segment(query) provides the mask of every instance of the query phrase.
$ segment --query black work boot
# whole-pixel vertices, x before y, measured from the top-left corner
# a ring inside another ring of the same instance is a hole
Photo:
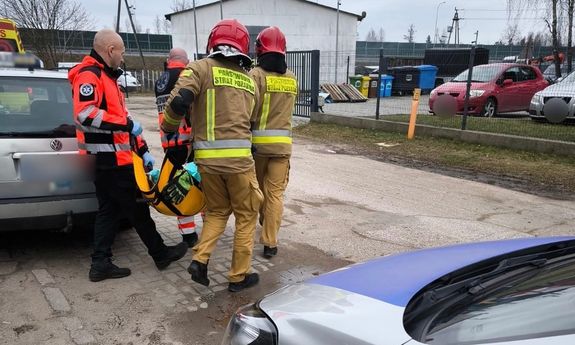
[[[174,246],[168,246],[165,254],[159,259],[153,259],[156,265],[159,270],[162,270],[168,267],[171,263],[180,259],[187,253],[188,248],[188,244],[185,242],[181,242]]]
[[[244,278],[245,279],[240,282],[235,282],[237,283],[230,282],[228,287],[228,291],[233,292],[238,292],[256,285],[259,281],[259,275],[256,273],[249,273],[251,274],[246,274]]]
[[[107,279],[111,279],[122,278],[130,275],[132,271],[128,268],[121,268],[113,264],[109,258],[102,261],[92,263],[89,273],[89,280],[93,282],[101,281]]]
[[[196,282],[200,284],[205,286],[209,286],[210,280],[208,279],[207,272],[207,265],[195,260],[193,260],[189,266],[188,271],[191,275],[191,279]]]
[[[198,240],[198,236],[196,232],[188,234],[183,234],[182,237],[183,242],[186,242],[188,246],[188,248],[192,248],[197,242]]]
[[[277,255],[277,247],[274,247],[264,246],[263,255],[266,258],[272,258],[272,257]]]

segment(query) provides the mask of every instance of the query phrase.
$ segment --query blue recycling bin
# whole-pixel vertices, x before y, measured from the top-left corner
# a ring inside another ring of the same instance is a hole
[[[435,88],[435,81],[437,73],[438,67],[431,65],[420,65],[415,67],[420,70],[419,87],[422,91],[430,91]]]
[[[382,75],[381,76],[380,91],[379,93],[380,97],[390,97],[392,92],[392,84],[394,77],[390,75],[384,75],[386,74]]]

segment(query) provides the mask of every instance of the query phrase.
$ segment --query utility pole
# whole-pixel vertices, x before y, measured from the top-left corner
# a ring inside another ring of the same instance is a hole
[[[223,6],[222,2],[224,1],[220,0],[219,2],[220,8],[220,19],[223,20]]]
[[[194,24],[195,40],[196,56],[196,60],[199,60],[198,40],[197,25],[196,10],[195,1],[196,0],[193,0],[193,6]],[[220,2],[220,7],[221,5],[221,0]]]
[[[338,59],[338,46],[339,26],[339,8],[341,3],[340,0],[337,0],[337,8],[336,27],[336,43],[335,52],[335,76],[334,80],[337,85]]]
[[[145,69],[145,61],[142,50],[140,46],[139,41],[135,27],[132,17],[131,10],[130,12],[131,7],[128,4],[128,0],[125,0],[125,3],[129,18],[132,28],[135,38],[137,47],[139,51],[144,69]]]
[[[117,14],[116,21],[116,32],[119,33],[120,29],[120,23],[121,5],[121,0],[118,0]]]
[[[450,29],[448,38],[447,45],[449,45],[452,33],[455,31],[454,36],[454,43],[457,47],[459,44],[459,20],[461,19],[458,14],[458,10],[459,9],[455,8],[455,13],[452,22],[451,31]]]

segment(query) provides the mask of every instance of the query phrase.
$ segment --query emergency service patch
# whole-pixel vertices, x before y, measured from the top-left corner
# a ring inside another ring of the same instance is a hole
[[[252,94],[255,94],[255,83],[252,78],[245,74],[228,69],[219,67],[212,67],[213,78],[213,82],[214,86],[225,86],[232,87],[238,89],[244,90]]]
[[[288,93],[296,95],[298,90],[297,82],[295,79],[286,77],[266,76],[266,88],[267,92]]]
[[[168,84],[170,75],[169,74],[168,72],[164,72],[160,77],[157,82],[156,87],[157,87],[157,91],[161,92],[165,91],[166,88]]]
[[[80,101],[86,101],[93,100],[94,98],[94,86],[91,84],[86,83],[80,85],[79,90],[80,97]]]

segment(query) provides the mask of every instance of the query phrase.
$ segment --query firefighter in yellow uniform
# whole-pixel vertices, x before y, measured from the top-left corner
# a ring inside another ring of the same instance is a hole
[[[257,112],[257,118],[252,128],[252,141],[256,148],[254,157],[255,161],[257,178],[264,195],[264,201],[260,211],[260,222],[263,226],[260,240],[264,245],[263,256],[269,258],[277,255],[278,234],[282,218],[284,193],[288,183],[292,142],[291,132],[292,128],[292,115],[298,88],[295,75],[287,68],[285,56],[286,52],[286,40],[284,34],[276,27],[268,27],[260,32],[256,41],[257,67],[249,72],[254,79],[261,95],[260,100],[256,106]]]
[[[226,19],[216,24],[209,35],[207,48],[208,58],[190,63],[181,73],[178,81],[167,102],[161,127],[164,132],[176,132],[184,115],[189,113],[193,130],[193,146],[195,161],[199,168],[201,176],[201,184],[206,200],[206,211],[204,224],[199,241],[193,248],[194,254],[188,271],[195,282],[208,286],[207,266],[210,256],[226,226],[229,217],[233,211],[235,218],[235,227],[232,262],[229,274],[229,291],[236,292],[257,284],[259,280],[258,273],[250,273],[256,223],[259,208],[263,199],[256,177],[254,161],[252,155],[250,122],[255,119],[255,105],[258,101],[258,91],[253,80],[244,69],[251,65],[251,59],[247,56],[249,48],[249,35],[247,29],[235,19]]]

